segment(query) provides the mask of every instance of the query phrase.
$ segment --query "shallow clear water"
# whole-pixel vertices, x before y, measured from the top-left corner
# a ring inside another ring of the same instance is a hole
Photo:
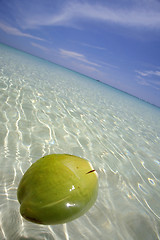
[[[143,240],[160,239],[160,152],[160,109],[153,106],[115,89],[79,74],[43,60],[2,45],[0,45],[0,174],[0,239],[32,239],[53,239],[57,240],[64,239],[96,239],[115,240],[119,239],[130,240]],[[97,171],[99,176],[99,194],[95,205],[83,216],[67,224],[51,226],[45,226],[31,223],[23,219],[20,215],[16,192],[21,177],[31,164],[44,155],[53,153],[64,153],[73,154],[89,160]]]

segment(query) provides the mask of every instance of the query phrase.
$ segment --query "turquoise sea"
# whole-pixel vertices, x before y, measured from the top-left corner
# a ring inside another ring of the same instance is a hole
[[[109,86],[52,63],[0,44],[0,240],[21,240],[25,239],[34,240],[84,240],[155,240],[160,239],[160,108],[156,107]],[[17,200],[17,187],[22,176],[32,163],[43,156],[52,153],[64,153],[76,155],[89,160],[96,170],[99,176],[99,193],[95,205],[83,216],[67,224],[51,226],[34,224],[22,218],[19,212],[19,204]]]

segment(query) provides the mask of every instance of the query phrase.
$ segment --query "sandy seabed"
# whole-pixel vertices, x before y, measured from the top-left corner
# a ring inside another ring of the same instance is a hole
[[[89,78],[51,63],[0,44],[0,167],[0,239],[15,240],[24,239],[37,240],[46,239],[65,240],[82,239],[86,240],[90,239],[111,240],[143,240],[160,239],[160,210],[159,206],[160,196],[160,159],[159,155],[160,143],[160,109],[122,92]],[[95,205],[83,216],[67,224],[51,226],[45,226],[31,223],[22,218],[19,212],[19,204],[17,200],[17,187],[22,176],[31,164],[41,157],[53,153],[63,153],[72,154],[89,160],[96,170],[99,176],[99,193]]]

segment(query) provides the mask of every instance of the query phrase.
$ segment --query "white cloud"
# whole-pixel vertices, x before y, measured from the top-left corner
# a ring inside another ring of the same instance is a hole
[[[84,58],[84,55],[81,54],[76,52],[66,50],[62,49],[60,49],[60,53],[65,56],[76,58],[78,59],[81,58],[81,59]]]
[[[49,51],[49,49],[39,44],[32,42],[31,41],[31,45],[42,50],[43,51],[48,53]]]
[[[145,72],[137,71],[137,70],[134,72],[139,73],[137,74],[143,77],[147,76],[149,75]]]
[[[85,69],[87,76],[88,74],[88,72],[92,75],[94,71],[95,74],[95,72],[99,73],[100,71],[94,67],[83,64],[81,64],[78,66],[81,71],[84,72]],[[95,78],[95,76],[92,76],[93,77]]]
[[[159,91],[160,89],[160,82],[159,81],[149,80],[148,80],[141,78],[142,79],[138,78],[137,81],[137,83],[144,86],[148,86]]]
[[[156,70],[155,71],[151,70],[147,71],[137,71],[137,70],[134,72],[138,73],[137,78],[137,83],[141,85],[148,86],[149,86],[157,90],[160,90],[160,79],[158,79],[157,80],[157,76],[159,78],[160,76],[160,71]],[[156,78],[155,80],[154,78],[155,76]]]
[[[77,60],[85,63],[91,65],[95,66],[100,67],[100,65],[94,62],[87,60],[85,56],[82,54],[76,52],[70,51],[63,49],[58,49],[60,50],[60,54],[64,57],[66,57],[73,58]]]
[[[83,43],[79,43],[82,45],[87,47],[96,49],[101,50],[106,50],[106,48],[101,47],[89,44]]]
[[[49,25],[52,26],[57,25],[66,26],[79,27],[77,23],[80,20],[89,19],[93,21],[100,21],[106,23],[110,22],[111,23],[119,24],[124,26],[128,26],[156,28],[160,28],[160,6],[156,4],[156,1],[149,2],[148,5],[146,0],[143,4],[136,4],[131,7],[110,7],[106,5],[83,2],[78,2],[73,1],[68,3],[61,8],[58,13],[52,13],[44,12],[40,14],[36,12],[30,16],[25,15],[25,21],[24,23],[26,28],[35,28],[41,26]]]
[[[146,77],[152,75],[154,75],[160,77],[160,71],[156,71],[158,70],[154,71],[150,70],[151,71],[142,71],[144,72],[140,71],[135,71],[141,76]]]
[[[37,40],[44,41],[42,38],[37,37],[30,34],[24,33],[22,32],[18,29],[14,27],[12,27],[3,23],[0,22],[0,29],[7,33],[8,34],[19,36],[24,37],[35,39]]]

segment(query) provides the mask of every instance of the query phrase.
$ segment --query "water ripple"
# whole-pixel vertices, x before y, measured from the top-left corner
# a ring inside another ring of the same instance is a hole
[[[0,127],[1,131],[0,146],[1,153],[0,160],[1,165],[0,172],[0,239],[14,239],[18,240],[27,239],[37,240],[48,239],[64,240],[73,239],[113,239],[125,239],[130,240],[137,239],[160,239],[160,212],[159,208],[160,190],[160,158],[159,160],[160,139],[159,135],[160,131],[159,123],[160,115],[159,111],[150,107],[144,103],[137,103],[138,100],[132,98],[75,73],[69,71],[22,54],[8,51],[2,48],[3,60],[0,64]],[[90,160],[99,175],[99,194],[95,205],[82,217],[64,225],[50,226],[38,225],[28,222],[20,216],[16,192],[21,177],[31,164],[44,155],[53,153],[64,153],[73,154]]]

